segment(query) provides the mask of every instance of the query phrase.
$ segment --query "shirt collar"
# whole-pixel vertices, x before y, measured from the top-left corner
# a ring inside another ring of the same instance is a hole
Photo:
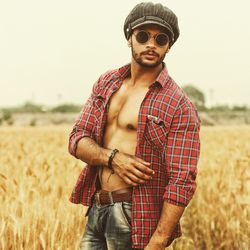
[[[162,86],[160,87],[165,87],[166,84],[169,78],[169,76],[167,68],[165,63],[163,61],[163,67],[157,78],[155,82],[159,83]]]
[[[118,69],[118,73],[119,73],[121,78],[124,79],[130,74],[131,70],[131,64],[127,64]]]
[[[159,83],[156,85],[163,87],[165,86],[169,77],[168,71],[165,63],[163,61],[163,67],[161,71],[156,79],[155,83]],[[131,64],[127,64],[118,69],[118,73],[119,72],[121,78],[124,79],[130,74],[131,70]]]

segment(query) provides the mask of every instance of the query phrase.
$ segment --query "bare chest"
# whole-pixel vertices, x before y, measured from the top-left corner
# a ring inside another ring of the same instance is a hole
[[[115,124],[119,127],[125,129],[132,129],[136,130],[137,128],[138,119],[138,115],[140,108],[142,102],[148,90],[148,88],[144,88],[140,87],[140,88],[121,86],[121,87],[111,98],[108,113],[108,123],[109,125],[113,125]]]

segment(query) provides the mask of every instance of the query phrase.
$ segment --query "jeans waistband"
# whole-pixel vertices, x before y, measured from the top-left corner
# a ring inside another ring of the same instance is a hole
[[[115,203],[116,202],[131,202],[132,200],[132,195],[133,189],[131,188],[123,188],[125,189],[121,189],[109,192],[110,191],[101,190],[97,191],[95,195],[95,201],[97,204],[98,205],[111,205]]]

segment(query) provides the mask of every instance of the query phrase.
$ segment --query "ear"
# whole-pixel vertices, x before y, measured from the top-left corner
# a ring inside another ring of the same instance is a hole
[[[131,39],[131,35],[130,38],[127,40],[127,44],[129,48],[131,47],[131,43],[132,43]]]

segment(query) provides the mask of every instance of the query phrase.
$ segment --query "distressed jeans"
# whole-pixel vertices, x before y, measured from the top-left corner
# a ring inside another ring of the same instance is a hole
[[[92,206],[89,211],[88,219],[83,236],[80,243],[80,250],[132,250],[131,225],[131,203],[127,202],[117,202],[111,205],[98,205],[94,202]]]

